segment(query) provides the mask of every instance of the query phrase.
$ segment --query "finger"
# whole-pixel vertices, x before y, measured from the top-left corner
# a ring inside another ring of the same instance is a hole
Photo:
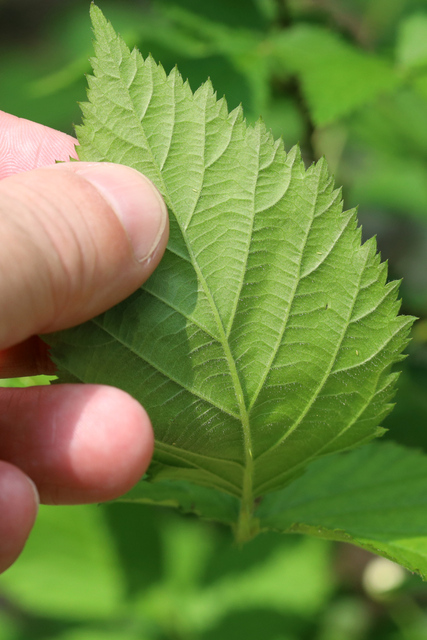
[[[20,172],[27,171],[52,164],[59,160],[68,161],[70,157],[77,158],[75,147],[77,141],[72,137],[45,126],[0,111],[0,180]]]
[[[32,335],[58,330],[80,323],[104,311],[129,295],[149,277],[161,258],[168,239],[167,212],[163,201],[151,182],[138,172],[128,167],[106,163],[80,163],[74,162],[14,175],[0,182],[0,236],[3,242],[0,257],[0,298],[2,302],[2,315],[0,325],[0,349],[4,349],[23,341]]]
[[[56,371],[56,367],[49,357],[49,348],[47,344],[37,336],[32,337],[22,342],[7,349],[0,351],[0,378],[12,378],[30,376],[35,376],[40,374],[55,375]]]
[[[0,574],[4,571],[16,560],[23,548],[36,518],[38,507],[38,497],[34,485],[24,473],[10,464],[0,461]]]
[[[128,491],[140,478],[148,467],[153,450],[153,434],[149,418],[139,403],[124,392],[114,388],[95,385],[71,385],[66,384],[50,387],[33,387],[25,389],[0,389],[0,440],[2,444],[2,458],[18,467],[34,481],[39,492],[41,501],[48,504],[71,504],[96,502],[113,499]]]

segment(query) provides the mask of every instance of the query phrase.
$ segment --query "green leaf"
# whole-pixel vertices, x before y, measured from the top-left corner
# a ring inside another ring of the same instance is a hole
[[[320,127],[332,122],[371,102],[383,93],[393,91],[399,84],[399,78],[387,62],[378,56],[364,52],[346,42],[337,35],[319,27],[310,25],[298,25],[288,30],[279,32],[271,41],[275,54],[287,70],[297,74],[301,82],[302,90],[314,123]]]
[[[427,65],[427,13],[416,13],[406,18],[400,25],[397,43],[396,54],[398,63],[407,68],[419,68]]]
[[[353,543],[384,556],[403,565],[427,579],[427,455],[390,443],[370,445],[349,453],[318,461],[311,465],[305,475],[283,490],[266,496],[256,512],[261,528],[292,532],[299,532]]]
[[[265,54],[261,31],[245,29],[240,25],[238,29],[229,27],[222,23],[210,20],[197,14],[174,5],[170,7],[166,5],[162,10],[162,14],[166,16],[182,33],[199,39],[205,49],[204,56],[208,53],[222,56],[230,61],[238,73],[242,74],[251,90],[252,98],[252,112],[256,117],[266,109],[270,95],[270,77],[271,73],[269,56]]]
[[[0,612],[0,640],[50,638],[71,640],[99,638],[105,640],[155,640],[161,638],[203,638],[210,632],[214,638],[218,626],[228,626],[229,616],[242,617],[261,612],[268,617],[282,616],[282,627],[295,618],[313,618],[323,611],[334,590],[334,577],[331,568],[331,545],[328,541],[294,535],[285,537],[272,533],[259,536],[240,549],[233,545],[229,531],[192,518],[177,518],[175,512],[116,503],[101,506],[41,507],[36,526],[21,557],[13,568],[0,576],[0,588],[5,605]],[[133,587],[129,592],[129,571]]]
[[[198,607],[213,618],[217,618],[233,611],[250,611],[256,609],[262,610],[291,611],[302,616],[316,615],[321,611],[332,591],[333,583],[330,567],[330,553],[323,540],[316,540],[312,538],[301,538],[297,541],[290,538],[294,544],[278,545],[274,537],[260,538],[265,548],[269,544],[272,552],[254,566],[247,567],[246,571],[235,572],[221,577],[204,591],[198,588]]]
[[[239,501],[235,496],[220,492],[214,489],[182,481],[165,479],[154,482],[141,481],[121,500],[125,502],[135,502],[179,508],[183,513],[190,513],[231,525],[237,520],[239,511]],[[151,469],[152,474],[156,463],[153,463]]]
[[[417,220],[426,221],[427,204],[426,163],[413,155],[408,157],[374,152],[365,165],[359,169],[357,179],[349,192],[350,197],[366,210],[370,207],[380,211],[385,210],[394,213],[412,217]]]
[[[19,560],[13,568],[0,576],[0,588],[11,600],[16,602],[27,611],[35,615],[72,620],[109,620],[119,615],[122,610],[124,597],[124,580],[118,557],[104,520],[102,511],[94,506],[53,507],[41,506],[36,526]]]
[[[381,211],[386,210],[389,214],[400,213],[405,216],[410,215],[419,219],[426,219],[427,205],[427,189],[426,180],[427,164],[425,160],[427,145],[427,104],[425,99],[412,90],[407,88],[395,92],[393,96],[378,103],[375,109],[367,107],[354,117],[349,131],[348,148],[353,149],[353,153],[363,145],[363,161],[355,163],[352,170],[352,185],[349,191],[349,198],[368,211],[373,208]]]
[[[169,208],[171,225],[170,241],[163,261],[149,281],[126,301],[87,324],[49,337],[54,359],[66,375],[83,381],[111,384],[129,391],[147,408],[154,425],[157,445],[149,475],[153,488],[144,482],[131,495],[144,501],[165,503],[169,502],[225,522],[233,521],[238,539],[246,540],[257,532],[257,521],[251,517],[256,499],[283,488],[315,458],[363,444],[383,432],[377,426],[388,413],[396,375],[390,373],[391,364],[400,359],[412,319],[398,316],[397,283],[386,284],[386,266],[379,261],[373,239],[362,246],[354,211],[342,212],[340,192],[335,190],[324,160],[306,170],[296,147],[287,154],[280,141],[275,142],[262,123],[247,127],[239,108],[229,113],[224,99],[218,101],[208,81],[194,95],[175,69],[168,77],[154,61],[128,49],[96,7],[91,8],[96,38],[93,77],[89,77],[89,103],[83,105],[84,125],[77,129],[81,160],[120,162],[142,171],[158,186]]]

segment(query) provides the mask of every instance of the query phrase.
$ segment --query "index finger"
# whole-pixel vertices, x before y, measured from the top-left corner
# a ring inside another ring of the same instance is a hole
[[[19,173],[50,165],[59,160],[67,161],[71,158],[77,158],[75,147],[77,140],[71,136],[42,125],[0,111],[0,180],[9,176]]]

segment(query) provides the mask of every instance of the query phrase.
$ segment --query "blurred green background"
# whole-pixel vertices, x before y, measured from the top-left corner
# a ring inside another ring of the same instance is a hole
[[[387,438],[427,451],[427,268],[427,0],[97,0],[100,7],[129,44],[153,55],[168,71],[176,64],[195,90],[209,75],[219,96],[226,95],[230,109],[242,103],[249,122],[261,117],[288,148],[299,141],[307,164],[325,155],[338,185],[342,185],[346,207],[358,206],[364,237],[376,236],[383,259],[389,260],[390,278],[403,278],[401,290],[403,311],[418,316],[399,385],[396,408],[386,422]],[[355,548],[315,539],[269,534],[260,536],[241,550],[235,548],[228,530],[168,511],[121,503],[99,506],[42,508],[38,523],[19,562],[0,578],[0,640],[219,640],[424,640],[427,636],[427,586],[404,570]],[[90,71],[91,37],[87,0],[0,0],[0,109],[71,133],[80,119],[78,101],[85,101],[85,73]],[[31,384],[34,380],[14,380],[3,384]]]

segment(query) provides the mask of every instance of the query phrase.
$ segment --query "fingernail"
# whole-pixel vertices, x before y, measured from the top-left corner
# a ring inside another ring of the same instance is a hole
[[[77,172],[93,185],[109,203],[125,229],[137,261],[143,262],[150,257],[158,245],[167,223],[167,210],[163,200],[151,181],[137,171],[126,166],[107,163],[81,163]]]
[[[27,476],[25,476],[34,494],[35,501],[36,507],[37,512],[38,512],[40,503],[40,499],[38,490],[35,484],[31,478]]]

